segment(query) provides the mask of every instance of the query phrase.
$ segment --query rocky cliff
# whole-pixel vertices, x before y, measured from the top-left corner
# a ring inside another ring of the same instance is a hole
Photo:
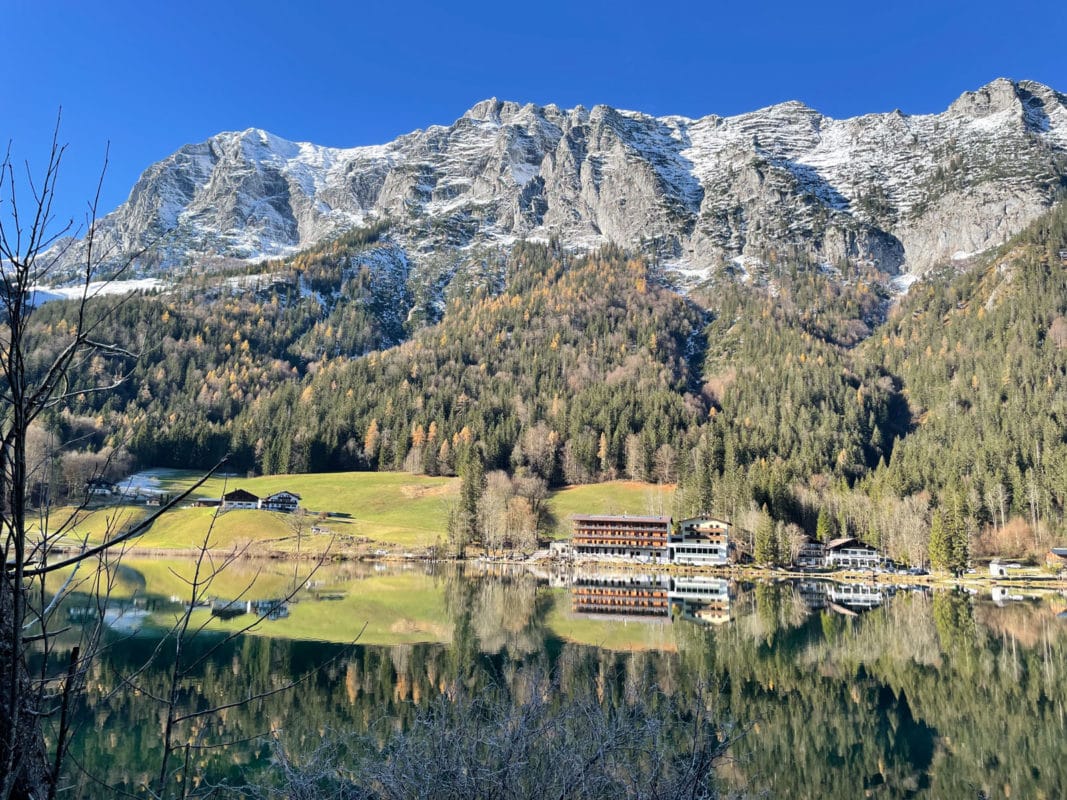
[[[421,254],[555,236],[571,247],[586,248],[610,241],[651,251],[694,281],[726,268],[793,257],[834,265],[846,260],[876,264],[887,274],[924,272],[931,265],[995,246],[1043,211],[1067,188],[1067,97],[1043,85],[1001,79],[960,97],[943,114],[910,116],[897,111],[835,121],[795,101],[732,117],[658,117],[601,106],[569,109],[489,100],[480,102],[449,126],[433,126],[380,146],[339,149],[290,142],[256,129],[226,133],[184,148],[146,170],[125,203],[98,223],[100,240],[112,254],[145,251],[138,261],[145,270],[170,270],[209,256],[253,258],[295,251],[356,225],[388,220],[391,238],[418,264]]]

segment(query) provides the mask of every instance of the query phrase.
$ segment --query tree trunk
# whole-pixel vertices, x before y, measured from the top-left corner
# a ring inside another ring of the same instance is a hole
[[[21,627],[14,618],[11,580],[5,576],[0,581],[0,784],[0,800],[40,800],[46,796],[50,775],[45,747],[38,717],[34,713],[38,695],[31,682],[22,657]]]

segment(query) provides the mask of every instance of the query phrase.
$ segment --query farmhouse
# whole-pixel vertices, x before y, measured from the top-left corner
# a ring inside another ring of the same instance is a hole
[[[829,567],[838,567],[858,569],[873,569],[882,565],[884,560],[877,550],[853,537],[845,537],[832,540],[825,545],[825,565]]]
[[[259,507],[260,499],[255,495],[242,489],[237,489],[223,495],[221,499],[221,505],[224,510],[243,509],[255,509]]]
[[[280,491],[259,500],[259,508],[266,510],[285,512],[292,512],[298,510],[301,496],[295,493],[287,491]]]
[[[698,517],[684,520],[679,523],[677,531],[669,537],[668,552],[668,560],[680,564],[716,566],[722,566],[729,563],[729,523],[722,520],[708,517]]]

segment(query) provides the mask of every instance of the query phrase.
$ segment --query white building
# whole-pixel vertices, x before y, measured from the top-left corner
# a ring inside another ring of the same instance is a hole
[[[830,541],[825,547],[825,563],[827,567],[853,569],[873,569],[883,565],[884,560],[880,553],[874,548],[853,537],[845,537]]]
[[[670,536],[668,544],[668,560],[675,563],[698,566],[721,566],[729,564],[729,523],[722,520],[708,517],[697,517],[680,521],[678,531]]]
[[[266,510],[286,512],[292,512],[298,510],[301,496],[295,493],[286,491],[280,491],[259,500],[259,508]]]

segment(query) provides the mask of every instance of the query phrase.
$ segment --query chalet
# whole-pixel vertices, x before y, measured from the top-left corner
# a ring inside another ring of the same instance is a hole
[[[259,508],[260,501],[259,497],[242,489],[237,489],[223,495],[221,499],[221,505],[224,510],[243,509],[255,509]]]
[[[883,565],[884,560],[878,551],[874,548],[853,537],[843,537],[828,542],[825,547],[825,565],[828,567],[854,569],[873,569]]]
[[[301,495],[287,491],[280,491],[259,500],[259,508],[266,510],[285,512],[290,513],[296,511],[299,507],[299,503],[301,499]]]
[[[659,516],[574,515],[572,546],[577,555],[617,556],[661,561],[666,559],[668,540],[671,534],[672,522],[671,517]]]
[[[668,560],[680,564],[707,566],[723,566],[729,563],[729,523],[718,519],[707,517],[685,519],[678,524],[677,532],[670,535],[668,543]]]

